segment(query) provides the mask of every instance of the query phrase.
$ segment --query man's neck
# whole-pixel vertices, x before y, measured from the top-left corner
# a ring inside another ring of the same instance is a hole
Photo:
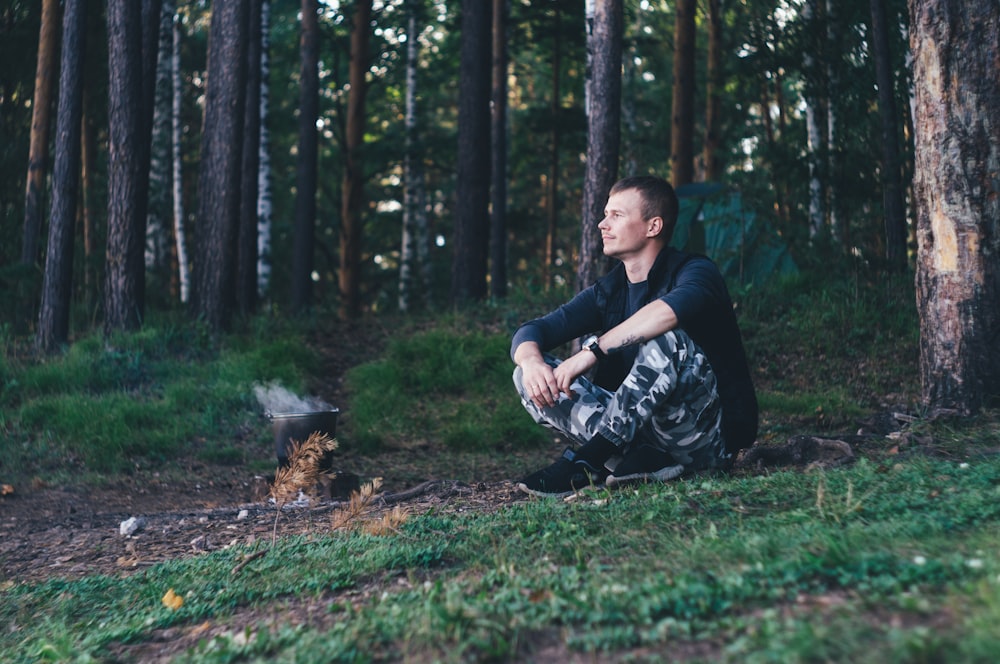
[[[659,243],[650,243],[643,251],[622,260],[626,273],[627,278],[630,283],[638,283],[646,281],[651,270],[664,245]]]

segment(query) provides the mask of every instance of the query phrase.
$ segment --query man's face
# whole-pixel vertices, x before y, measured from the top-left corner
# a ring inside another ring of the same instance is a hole
[[[628,189],[610,195],[603,220],[598,224],[602,236],[604,255],[623,260],[645,248],[657,231],[651,221],[643,218],[642,207],[642,197],[636,189]]]

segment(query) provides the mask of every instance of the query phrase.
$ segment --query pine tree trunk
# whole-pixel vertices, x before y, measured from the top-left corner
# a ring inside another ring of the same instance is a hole
[[[256,308],[258,247],[258,225],[257,212],[259,169],[261,62],[262,27],[261,0],[250,0],[249,4],[248,21],[246,94],[243,136],[240,206],[238,237],[236,292],[237,308],[243,316],[249,315]]]
[[[59,44],[60,9],[58,0],[43,0],[32,108],[32,118],[26,188],[25,211],[21,263],[33,266],[38,259],[38,251],[41,223],[44,213],[44,198],[49,146],[50,120],[53,101],[52,95],[55,84],[56,60]]]
[[[318,0],[301,0],[299,137],[296,178],[297,187],[293,241],[292,290],[291,305],[293,311],[300,312],[311,306],[314,257],[318,150],[318,135],[316,125],[318,114],[318,66],[319,34],[318,17],[319,5]]]
[[[52,352],[68,340],[73,258],[74,224],[76,215],[80,168],[83,83],[86,29],[86,0],[67,0],[64,8],[59,83],[59,98],[56,128],[56,143],[53,173],[52,211],[50,221],[38,326],[36,333],[36,345],[41,352]]]
[[[676,15],[674,49],[673,76],[673,103],[671,119],[671,183],[675,188],[693,182],[694,166],[693,160],[695,65],[695,22],[696,0],[678,0],[675,4]]]
[[[490,291],[493,298],[504,298],[507,294],[507,125],[508,90],[507,82],[508,64],[507,27],[509,10],[508,0],[493,0],[492,7],[493,54],[492,61],[491,182],[490,257]]]
[[[712,182],[720,180],[722,175],[721,144],[721,102],[724,83],[723,72],[722,34],[723,22],[721,0],[708,0],[708,34],[705,136],[703,148],[704,181]]]
[[[588,50],[592,64],[587,88],[589,92],[587,161],[584,178],[580,259],[577,271],[577,290],[583,290],[606,272],[607,261],[603,254],[603,243],[597,226],[602,219],[609,192],[616,179],[620,145],[622,40],[623,20],[622,0],[595,0],[592,31],[588,39]]]
[[[923,399],[930,408],[951,408],[970,414],[1000,395],[1000,263],[1000,204],[996,168],[1000,161],[1000,80],[997,76],[997,63],[1000,59],[1000,5],[966,0],[910,0],[911,49],[914,57],[915,117],[915,193],[918,247],[916,285],[921,334],[920,359]]]
[[[371,30],[370,25],[373,0],[358,0],[355,4],[350,51],[350,91],[348,97],[346,129],[345,159],[342,192],[341,234],[340,239],[341,265],[339,277],[340,303],[340,315],[343,319],[356,317],[360,312],[360,271],[363,224],[362,214],[364,174],[363,169],[363,157],[365,118],[364,109],[367,86],[365,78],[368,64],[368,48]]]
[[[552,75],[552,86],[550,110],[552,126],[546,199],[547,228],[543,269],[543,285],[547,289],[552,286],[553,276],[552,271],[556,261],[556,249],[558,229],[559,203],[558,204],[559,154],[561,133],[560,120],[562,105],[560,88],[562,60],[561,17],[560,9],[557,4],[554,8]]]
[[[150,49],[155,60],[155,41],[147,45],[142,42],[155,31],[146,31],[143,20],[153,20],[158,27],[159,10],[151,14],[148,3],[140,4],[125,0],[108,0],[109,70],[109,199],[104,302],[104,327],[106,335],[115,331],[136,329],[141,325],[144,305],[144,257],[145,225],[148,200],[150,133],[152,116],[153,66],[147,64]]]
[[[197,259],[194,266],[194,287],[191,294],[192,314],[206,322],[213,331],[222,331],[230,326],[234,301],[237,219],[239,212],[239,197],[243,120],[245,100],[246,28],[246,2],[225,2],[218,5],[212,15],[209,41],[208,74],[199,178],[199,187]]]
[[[905,209],[901,173],[898,120],[893,71],[889,46],[889,31],[886,13],[885,0],[870,0],[872,17],[871,48],[876,69],[881,127],[882,155],[881,174],[883,193],[883,206],[886,259],[891,269],[902,271],[907,266]]]
[[[458,170],[456,186],[455,229],[451,291],[451,300],[456,303],[485,298],[489,239],[489,213],[488,209],[491,161],[488,150],[490,143],[491,22],[492,16],[490,4],[479,0],[462,0],[461,61],[458,127]]]

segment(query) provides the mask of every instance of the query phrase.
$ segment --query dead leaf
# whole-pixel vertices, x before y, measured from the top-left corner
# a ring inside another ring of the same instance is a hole
[[[15,490],[13,486],[9,484],[2,484],[0,487],[0,496],[6,496],[14,494]]]
[[[176,611],[183,605],[183,598],[175,593],[172,588],[166,592],[161,601],[166,607]]]

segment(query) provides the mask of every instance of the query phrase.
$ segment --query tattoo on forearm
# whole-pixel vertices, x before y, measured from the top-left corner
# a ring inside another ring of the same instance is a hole
[[[619,345],[617,347],[613,348],[608,351],[610,353],[618,352],[629,346],[643,343],[647,340],[641,336],[629,336]]]

